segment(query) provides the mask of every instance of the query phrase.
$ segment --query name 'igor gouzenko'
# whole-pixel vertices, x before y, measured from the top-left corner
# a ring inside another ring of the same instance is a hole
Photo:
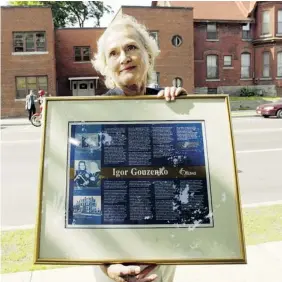
[[[113,175],[117,177],[132,175],[133,176],[159,176],[168,175],[168,170],[167,170],[163,167],[164,168],[152,169],[142,169],[138,168],[124,169],[119,169],[113,168]]]

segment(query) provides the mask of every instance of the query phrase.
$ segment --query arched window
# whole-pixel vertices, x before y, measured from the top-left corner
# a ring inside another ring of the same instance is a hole
[[[242,53],[241,56],[241,78],[250,78],[250,70],[251,58],[250,53]]]
[[[216,55],[207,55],[207,62],[206,60],[207,66],[207,79],[218,79],[219,75],[218,66],[218,56]]]
[[[179,77],[177,77],[173,79],[173,86],[176,87],[182,87],[183,86],[183,82],[181,78]]]
[[[278,52],[277,55],[277,75],[278,77],[282,77],[282,51],[280,52]]]

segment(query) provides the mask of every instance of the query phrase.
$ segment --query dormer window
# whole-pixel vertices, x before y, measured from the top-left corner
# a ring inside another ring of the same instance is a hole
[[[216,23],[208,23],[207,26],[207,39],[210,40],[216,40],[217,38],[217,28]]]
[[[242,39],[246,40],[251,39],[250,24],[251,23],[248,23],[242,26]]]

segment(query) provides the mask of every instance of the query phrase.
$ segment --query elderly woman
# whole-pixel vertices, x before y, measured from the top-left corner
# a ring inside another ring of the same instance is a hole
[[[154,69],[155,59],[159,53],[158,47],[156,41],[151,37],[144,27],[135,21],[132,17],[127,16],[113,22],[107,29],[98,41],[98,52],[95,57],[94,66],[101,74],[105,76],[105,84],[110,89],[105,95],[124,95],[128,96],[150,94],[156,94],[160,97],[164,96],[167,101],[173,100],[181,93],[187,93],[182,87],[167,87],[157,92],[146,87],[150,82]]]
[[[123,95],[127,96],[144,95],[151,95],[155,94],[159,97],[163,97],[168,101],[174,100],[180,94],[187,94],[184,88],[178,87],[166,87],[163,89],[156,89],[147,87],[151,80],[154,69],[155,59],[159,53],[158,47],[156,41],[150,36],[145,27],[136,22],[134,18],[128,16],[124,16],[114,21],[107,29],[98,41],[98,51],[93,62],[94,66],[101,74],[105,76],[105,83],[109,90],[105,95]],[[146,266],[114,264],[112,265],[106,265],[101,267],[104,273],[101,273],[100,267],[96,269],[96,280],[100,282],[113,280],[119,282],[130,281],[142,282],[153,281],[172,282],[174,277],[175,267],[167,265],[158,266],[154,265]],[[111,280],[110,280],[103,274],[106,274]]]

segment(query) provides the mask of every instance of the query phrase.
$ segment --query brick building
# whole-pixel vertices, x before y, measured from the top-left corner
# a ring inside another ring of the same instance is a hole
[[[182,6],[193,7],[194,31],[194,53],[195,75],[195,93],[225,93],[238,95],[243,86],[256,89],[265,95],[277,96],[282,96],[282,1],[153,1],[153,5],[157,6],[176,7]]]
[[[29,89],[33,89],[37,92],[40,88],[52,93],[56,93],[55,45],[55,38],[52,15],[50,8],[40,7],[27,8],[9,7],[1,7],[1,117],[8,117],[23,115],[25,111],[25,98]]]
[[[238,95],[243,87],[255,88],[267,95],[282,96],[282,3],[273,1],[152,1],[152,7],[143,7],[123,6],[116,15],[126,14],[134,16],[141,22],[145,24],[158,43],[161,51],[156,63],[155,83],[162,86],[171,85],[182,85],[191,93],[226,93]],[[24,98],[30,89],[38,90],[43,89],[53,96],[84,95],[101,95],[105,90],[103,79],[92,67],[91,60],[96,50],[96,41],[103,32],[105,28],[64,28],[54,30],[50,8],[44,7],[9,7],[1,7],[1,67],[2,117],[24,115]]]

